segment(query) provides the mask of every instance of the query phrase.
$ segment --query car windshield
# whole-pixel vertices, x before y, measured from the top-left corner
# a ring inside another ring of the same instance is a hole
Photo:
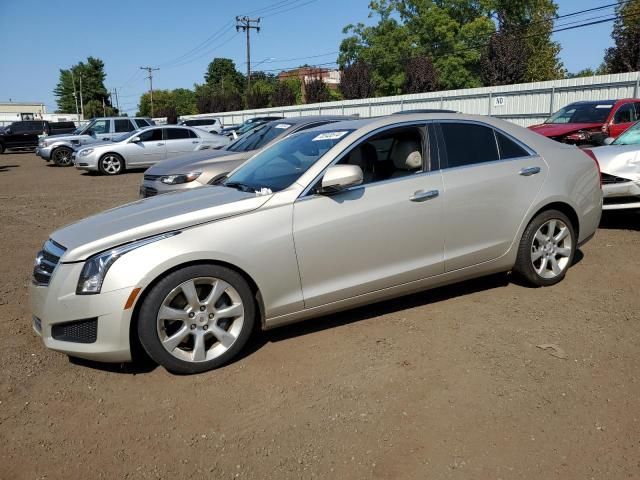
[[[259,153],[233,173],[223,184],[230,188],[236,188],[243,191],[260,192],[265,190],[272,192],[283,190],[293,183],[327,152],[343,138],[354,130],[338,130],[334,131],[307,131],[292,135],[280,141]]]
[[[636,122],[635,124],[630,127],[616,139],[613,143],[615,145],[636,145],[640,144],[640,122]]]
[[[613,106],[613,103],[601,102],[603,103],[574,104],[570,104],[557,112],[544,122],[547,124],[585,123],[605,123]]]
[[[282,123],[272,123],[270,124],[264,124],[254,128],[251,132],[247,133],[237,140],[227,148],[227,150],[237,152],[243,152],[255,150],[261,148],[270,142],[282,133],[292,127],[292,124]]]

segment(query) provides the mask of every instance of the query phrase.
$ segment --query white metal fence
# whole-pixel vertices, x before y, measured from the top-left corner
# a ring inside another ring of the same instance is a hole
[[[224,125],[236,125],[249,118],[260,115],[279,115],[284,117],[310,115],[358,115],[362,117],[380,116],[403,110],[425,108],[454,110],[470,114],[490,115],[508,120],[524,126],[542,122],[553,112],[572,102],[583,100],[599,100],[629,98],[638,98],[640,94],[640,72],[607,75],[494,87],[487,87],[355,100],[350,100],[293,106],[187,116],[181,118],[193,118],[213,116],[221,119]],[[162,123],[167,120],[159,117],[155,122]]]

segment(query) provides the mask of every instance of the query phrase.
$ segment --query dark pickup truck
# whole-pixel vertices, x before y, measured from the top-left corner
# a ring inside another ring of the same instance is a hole
[[[0,154],[9,149],[21,150],[34,149],[38,146],[39,135],[53,135],[73,133],[76,129],[74,122],[50,122],[42,120],[33,120],[31,121],[20,121],[14,122],[4,127],[0,127]]]

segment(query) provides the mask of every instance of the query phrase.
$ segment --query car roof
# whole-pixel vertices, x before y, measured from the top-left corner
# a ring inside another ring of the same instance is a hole
[[[271,121],[266,124],[273,124],[284,123],[294,125],[299,125],[309,123],[321,122],[326,121],[342,121],[353,120],[357,118],[353,116],[331,115],[306,115],[308,116],[290,117],[286,117]]]

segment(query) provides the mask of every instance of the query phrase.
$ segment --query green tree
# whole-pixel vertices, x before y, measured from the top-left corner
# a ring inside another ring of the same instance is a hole
[[[284,81],[280,81],[276,86],[272,94],[271,101],[272,106],[276,107],[285,106],[296,105],[296,92],[288,82]]]
[[[405,82],[403,89],[404,93],[410,93],[408,94],[436,91],[438,86],[438,76],[432,61],[429,57],[420,55],[410,58],[404,62]]]
[[[95,100],[91,100],[84,104],[84,110],[85,118],[89,118],[107,116],[112,116],[117,115],[117,110],[112,107],[102,103],[101,101]]]
[[[226,58],[216,58],[209,64],[205,75],[205,83],[215,87],[220,87],[223,92],[227,88],[234,88],[240,91],[244,91],[246,79],[237,69],[233,60]]]
[[[104,70],[104,64],[102,60],[92,57],[88,57],[86,63],[80,62],[67,69],[61,69],[58,83],[54,89],[54,94],[57,99],[58,113],[72,113],[76,111],[76,103],[74,97],[74,81],[78,100],[78,105],[80,105],[80,79],[82,79],[82,99],[85,106],[95,100],[100,106],[101,111],[103,100],[106,106],[111,107],[109,93],[104,85],[104,81],[106,77]],[[90,113],[94,113],[95,108],[91,107],[89,113],[85,107],[85,117],[90,118]]]
[[[268,79],[264,78],[262,79],[252,80],[250,91],[247,94],[247,108],[253,109],[258,108],[265,108],[270,106],[270,102],[275,89],[274,83]]]
[[[344,98],[349,99],[359,99],[372,97],[374,93],[374,88],[373,81],[371,77],[371,67],[362,61],[356,61],[355,63],[344,67],[341,72],[340,90]]]
[[[499,31],[492,36],[486,49],[481,58],[481,72],[483,83],[488,86],[497,85],[509,85],[523,82],[526,78],[528,65],[527,58],[523,53],[525,47],[523,38],[504,31]]]
[[[562,63],[559,58],[561,48],[559,44],[553,41],[551,37],[554,24],[553,20],[557,13],[558,8],[554,0],[489,0],[492,13],[498,20],[499,30],[514,42],[523,44],[517,47],[526,61],[526,73],[521,81],[532,82],[564,78],[566,72]]]
[[[305,82],[305,95],[306,103],[310,104],[314,103],[318,103],[330,101],[331,97],[329,90],[325,84],[320,77],[316,77],[318,78],[313,78]]]
[[[196,103],[196,98],[194,90],[187,89],[183,88],[178,88],[171,91],[174,98],[174,105],[176,110],[176,114],[179,116],[197,114]]]
[[[190,90],[180,88],[172,90],[154,90],[153,98],[154,107],[153,115],[157,117],[167,117],[175,112],[176,116],[188,115],[198,113],[196,107],[196,96],[194,92]],[[143,116],[151,116],[151,100],[150,93],[145,93],[140,97],[138,115]]]
[[[640,0],[627,0],[629,1],[618,0],[619,3],[616,9],[617,17],[613,27],[612,36],[615,45],[607,50],[605,56],[605,66],[608,73],[621,73],[640,70]]]
[[[598,74],[599,73],[591,68],[586,68],[574,73],[571,73],[567,72],[566,77],[567,78],[573,78],[588,77],[593,76]]]

